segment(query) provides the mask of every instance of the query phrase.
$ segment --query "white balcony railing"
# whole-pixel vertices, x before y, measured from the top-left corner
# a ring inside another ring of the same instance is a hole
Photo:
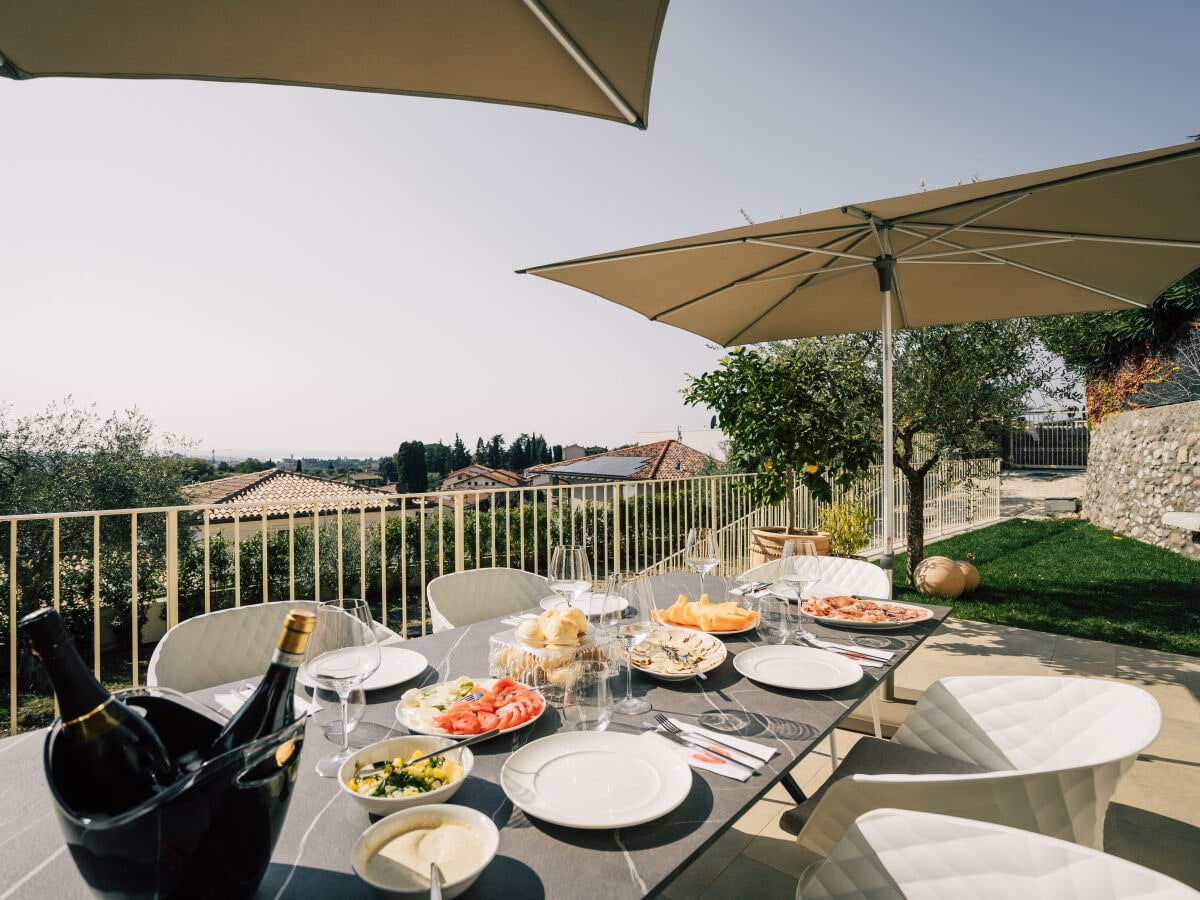
[[[110,681],[138,684],[155,640],[181,619],[222,608],[272,600],[365,596],[385,624],[409,636],[430,631],[426,585],[444,572],[501,565],[545,573],[551,549],[561,542],[586,546],[597,580],[613,570],[664,570],[681,566],[686,530],[699,524],[722,530],[723,572],[736,574],[750,565],[751,528],[785,522],[781,507],[756,507],[747,488],[751,475],[409,494],[382,508],[377,498],[358,494],[264,507],[259,503],[133,509],[0,517],[0,606],[0,646],[4,647],[8,729],[16,731],[24,655],[17,652],[16,620],[38,606],[53,604],[67,619],[95,673]],[[999,461],[947,464],[926,479],[927,538],[992,520],[999,516]],[[819,504],[801,488],[796,499],[799,527],[817,528]],[[903,547],[906,493],[898,478],[893,532]],[[878,513],[881,477],[878,470],[856,489]],[[881,524],[877,522],[873,548],[879,550]]]

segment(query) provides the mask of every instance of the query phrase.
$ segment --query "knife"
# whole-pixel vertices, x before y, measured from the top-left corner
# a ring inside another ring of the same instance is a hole
[[[756,767],[709,747],[701,736],[693,736],[686,732],[674,734],[656,726],[656,733],[684,746],[700,750],[723,759],[729,762],[742,767],[752,772],[756,771]]]

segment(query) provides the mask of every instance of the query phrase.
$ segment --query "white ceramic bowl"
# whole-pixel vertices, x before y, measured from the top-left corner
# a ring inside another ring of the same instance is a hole
[[[393,759],[402,756],[406,759],[453,745],[455,740],[442,736],[407,735],[386,739],[363,748],[351,755],[342,766],[338,776],[341,789],[353,798],[370,813],[386,815],[408,808],[447,802],[458,790],[472,771],[474,757],[469,747],[448,751],[445,757],[458,763],[463,772],[461,777],[442,787],[426,793],[403,797],[373,797],[357,793],[349,788],[349,781],[355,772],[357,764]]]
[[[380,895],[387,898],[425,898],[429,896],[427,873],[421,873],[426,877],[409,876],[393,867],[368,870],[367,863],[380,848],[404,832],[418,827],[449,822],[464,824],[478,831],[483,841],[482,858],[457,880],[443,883],[442,895],[445,900],[456,897],[472,885],[494,857],[498,849],[499,833],[491,819],[473,808],[448,804],[433,804],[402,810],[387,816],[373,824],[360,835],[351,851],[351,864],[357,875]]]

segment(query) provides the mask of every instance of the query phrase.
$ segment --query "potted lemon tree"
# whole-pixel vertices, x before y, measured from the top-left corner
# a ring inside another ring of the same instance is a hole
[[[861,342],[837,338],[808,338],[734,349],[719,361],[718,369],[689,378],[682,391],[686,404],[705,407],[717,413],[722,430],[730,439],[728,462],[735,468],[757,474],[751,488],[758,503],[784,505],[786,526],[755,528],[751,564],[778,558],[784,540],[801,535],[814,539],[820,553],[829,553],[829,534],[797,527],[796,488],[803,484],[816,499],[830,502],[833,485],[848,487],[877,460],[879,443],[872,403],[877,403],[878,387],[870,372],[871,360]]]

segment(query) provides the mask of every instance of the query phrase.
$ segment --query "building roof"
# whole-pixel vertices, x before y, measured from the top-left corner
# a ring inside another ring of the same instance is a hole
[[[566,478],[595,478],[609,480],[642,480],[687,478],[700,474],[714,459],[676,440],[664,440],[648,444],[633,446],[563,462],[538,465],[525,470],[527,476],[543,473]]]
[[[362,502],[367,509],[379,509],[382,504],[392,509],[398,506],[398,498],[393,494],[320,478],[277,468],[184,486],[183,492],[192,504],[214,506],[229,504],[261,504],[240,508],[239,515],[242,520],[262,518],[264,507],[268,518],[287,516],[289,509],[298,514],[310,514],[315,504],[321,511],[337,509],[336,500],[348,501],[355,506]],[[210,517],[212,522],[233,521],[234,512],[214,510]]]
[[[471,477],[487,477],[502,484],[512,487],[518,487],[526,484],[526,479],[519,474],[505,469],[493,468],[479,464],[472,464],[447,474],[442,480],[443,485],[449,480],[459,477],[464,480]]]

